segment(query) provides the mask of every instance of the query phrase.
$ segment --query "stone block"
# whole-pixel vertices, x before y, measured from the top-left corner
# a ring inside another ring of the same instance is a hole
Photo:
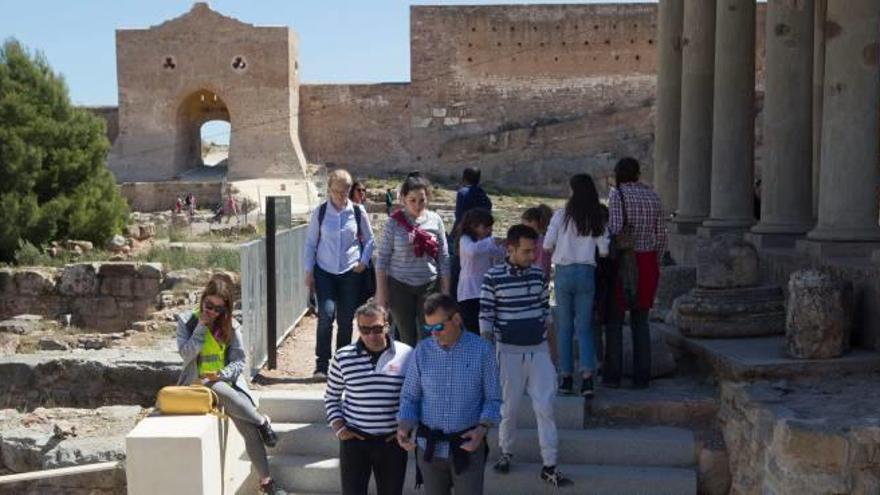
[[[726,289],[757,286],[760,280],[758,253],[754,246],[742,239],[741,235],[731,234],[725,234],[708,239],[698,239],[696,255],[697,259],[697,285],[702,288],[713,289]]]
[[[822,359],[839,357],[849,350],[854,311],[853,287],[850,282],[836,279],[826,272],[809,269],[793,273],[789,282],[789,293],[786,317],[787,352],[791,357],[807,359]]]
[[[695,289],[675,301],[675,322],[683,335],[691,337],[713,338],[742,337],[782,334],[785,330],[785,311],[784,298],[781,288],[774,286],[733,289]]]
[[[14,293],[16,289],[14,281],[14,270],[7,268],[0,268],[0,294],[10,294]]]
[[[75,299],[72,303],[74,311],[81,319],[86,320],[89,316],[110,317],[116,317],[118,314],[118,307],[116,301],[113,297],[86,297]]]
[[[163,265],[160,263],[137,263],[137,273],[140,278],[151,279],[161,279],[163,275]]]
[[[222,493],[221,484],[223,479],[220,453],[220,419],[209,415],[187,416],[156,416],[145,418],[126,436],[126,476],[129,495],[152,495],[160,493],[170,495],[205,495]]]
[[[704,448],[700,450],[698,462],[699,473],[698,474],[698,493],[705,495],[728,495],[731,484],[731,477],[729,465],[729,457],[725,449],[710,449]]]
[[[5,356],[14,355],[17,351],[20,341],[20,336],[15,334],[7,333],[0,333],[0,356]]]
[[[37,348],[41,350],[50,351],[64,351],[69,350],[70,346],[67,342],[63,340],[58,338],[54,338],[44,337],[39,340],[37,344]]]
[[[35,296],[50,294],[55,290],[55,274],[53,270],[41,269],[20,269],[15,272],[13,277],[18,294],[22,295]]]
[[[686,294],[696,286],[696,267],[690,266],[675,265],[661,267],[661,272],[660,279],[655,299],[655,307],[660,308],[671,308],[675,299],[682,295]]]
[[[132,296],[137,298],[154,299],[159,292],[160,285],[158,279],[135,279],[132,284]]]
[[[99,264],[98,275],[101,278],[135,278],[138,274],[139,263],[123,262],[107,262]]]
[[[98,293],[98,265],[91,263],[80,263],[66,266],[63,270],[60,277],[58,285],[58,290],[61,295],[73,297],[78,297],[92,295]]]

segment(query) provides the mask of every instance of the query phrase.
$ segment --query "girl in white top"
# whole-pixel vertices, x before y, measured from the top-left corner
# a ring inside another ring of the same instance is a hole
[[[582,377],[581,395],[593,396],[593,376],[596,359],[593,341],[592,320],[595,285],[596,251],[603,257],[609,253],[609,235],[603,220],[597,193],[593,180],[588,174],[576,174],[570,180],[571,195],[564,208],[554,213],[543,243],[544,251],[552,251],[552,261],[555,266],[556,325],[558,338],[560,383],[559,390],[565,395],[573,392],[573,337],[576,330],[578,338],[580,364],[579,369]]]
[[[459,254],[461,267],[457,289],[457,299],[466,330],[479,334],[479,319],[480,293],[484,275],[495,263],[503,259],[506,253],[505,249],[499,244],[502,240],[496,240],[492,235],[493,217],[489,211],[481,208],[477,208],[468,211],[462,219],[456,235],[459,245]]]

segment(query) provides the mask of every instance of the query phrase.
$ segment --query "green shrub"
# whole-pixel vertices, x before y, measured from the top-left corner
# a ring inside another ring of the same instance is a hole
[[[114,178],[104,164],[110,146],[106,138],[104,121],[86,111],[75,108],[70,101],[67,88],[61,76],[54,73],[42,55],[32,55],[14,39],[0,45],[0,261],[12,261],[23,240],[33,246],[45,245],[55,239],[80,239],[103,245],[115,234],[122,230],[127,220],[127,206],[117,189]],[[33,256],[33,250],[27,248],[22,256]]]

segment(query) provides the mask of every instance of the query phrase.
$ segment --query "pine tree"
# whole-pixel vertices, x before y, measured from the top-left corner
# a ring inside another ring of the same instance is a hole
[[[40,246],[57,239],[83,239],[102,245],[123,228],[127,220],[127,205],[119,193],[112,175],[105,164],[109,143],[105,135],[105,125],[102,119],[72,105],[63,78],[53,72],[42,54],[31,55],[28,50],[15,40],[8,40],[0,48],[0,261],[12,260],[21,240]]]

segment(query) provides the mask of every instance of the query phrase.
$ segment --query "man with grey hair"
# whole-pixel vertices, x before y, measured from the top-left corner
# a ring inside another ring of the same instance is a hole
[[[343,494],[366,494],[371,473],[375,476],[378,494],[401,494],[406,474],[407,454],[395,440],[400,394],[412,347],[392,339],[388,332],[387,316],[384,308],[371,300],[356,310],[355,315],[359,337],[357,341],[338,350],[330,364],[324,399],[328,422],[339,440],[340,473]]]

